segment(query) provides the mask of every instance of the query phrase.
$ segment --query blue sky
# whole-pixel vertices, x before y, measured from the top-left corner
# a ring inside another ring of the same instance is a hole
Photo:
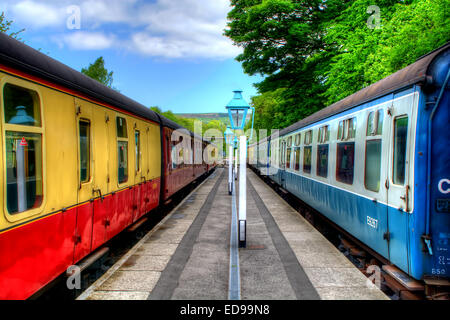
[[[25,28],[21,36],[25,43],[62,62],[77,70],[87,66],[100,56],[104,57],[107,69],[114,72],[114,85],[122,93],[147,106],[155,106],[178,113],[225,112],[225,106],[233,96],[232,90],[241,89],[247,102],[257,92],[252,83],[261,81],[262,77],[245,75],[240,64],[233,59],[242,51],[222,34],[226,24],[226,16],[230,9],[228,0],[13,0],[1,0],[0,11],[4,11],[8,20],[14,20],[14,29]]]

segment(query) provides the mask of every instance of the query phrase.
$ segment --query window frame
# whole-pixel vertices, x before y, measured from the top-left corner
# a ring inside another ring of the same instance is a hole
[[[78,143],[79,157],[78,161],[79,169],[79,179],[78,184],[79,182],[80,186],[91,183],[93,178],[92,171],[93,166],[92,165],[92,155],[93,157],[92,150],[92,130],[91,121],[88,119],[84,118],[80,118],[79,120],[78,118]],[[88,160],[89,166],[89,179],[86,181],[81,181],[81,153],[80,134],[80,122],[84,122],[89,124],[89,162]]]
[[[394,116],[392,120],[392,161],[391,166],[392,173],[390,177],[390,182],[394,185],[400,187],[405,187],[407,184],[407,175],[408,165],[406,160],[408,157],[408,145],[409,141],[408,132],[410,128],[410,122],[411,116],[406,113]],[[405,118],[407,119],[406,135],[405,152],[405,158],[403,163],[404,175],[403,179],[403,183],[401,184],[395,182],[394,177],[396,173],[395,157],[396,147],[396,120]]]
[[[12,223],[29,218],[42,213],[46,204],[47,198],[47,189],[46,154],[46,138],[45,133],[46,125],[44,113],[45,106],[43,102],[42,93],[38,85],[24,80],[5,75],[5,76],[0,83],[0,117],[1,130],[3,135],[0,148],[0,152],[2,153],[3,166],[2,187],[4,189],[3,196],[3,209],[4,215],[7,221]],[[40,206],[18,213],[9,213],[7,206],[7,194],[5,188],[7,184],[6,165],[7,167],[6,156],[6,131],[21,132],[41,135],[42,183],[42,200]],[[5,123],[4,108],[4,87],[8,84],[20,87],[27,90],[34,91],[37,95],[40,106],[41,127],[20,125]]]
[[[367,191],[375,193],[379,193],[382,188],[381,187],[381,176],[383,165],[382,167],[383,161],[383,140],[381,135],[377,136],[368,136],[373,139],[366,139],[365,142],[364,164],[364,187]],[[380,161],[379,182],[379,186],[377,191],[372,190],[367,187],[367,181],[366,177],[367,177],[366,173],[367,169],[367,146],[368,142],[372,142],[373,141],[379,141],[380,143]]]
[[[366,119],[365,141],[364,146],[364,180],[363,178],[364,185],[364,189],[377,195],[382,190],[381,185],[383,165],[383,135],[384,113],[384,109],[380,108],[381,109],[373,109],[367,114]],[[380,141],[380,160],[379,183],[379,187],[377,191],[372,190],[367,187],[367,177],[366,173],[367,165],[367,148],[368,142],[373,141]],[[372,127],[375,123],[376,126],[372,128],[371,132],[368,131],[369,127],[370,119],[371,115],[373,116],[372,121]],[[380,124],[381,126],[381,133],[380,130]],[[381,118],[381,124],[380,121],[380,116]]]
[[[323,143],[325,144],[318,144],[316,154],[317,152],[316,161],[316,176],[319,177],[326,179],[328,179],[329,175],[330,153],[330,144]],[[322,147],[326,147],[327,151],[327,158],[326,171],[326,175],[324,176],[320,174],[319,173],[319,164],[320,162],[319,151]]]
[[[135,127],[134,129],[134,133],[135,153],[135,175],[137,175],[142,172],[142,142],[141,130]],[[136,133],[138,136],[138,143],[136,146]],[[135,149],[138,148],[137,150]]]
[[[303,151],[302,168],[302,172],[306,174],[312,174],[312,156],[313,150],[312,145],[306,145],[303,147]],[[309,155],[309,163],[310,161],[309,167],[309,171],[306,171],[305,168],[305,159],[306,153],[305,151],[307,147],[310,150]]]
[[[125,116],[121,114],[117,114],[116,117],[116,140],[117,162],[117,183],[118,187],[122,187],[123,186],[128,185],[130,178],[129,170],[130,166],[129,159],[130,161],[129,152],[130,151],[129,144],[129,131],[128,120]],[[126,142],[127,144],[127,150],[126,154],[127,160],[127,180],[122,182],[119,181],[119,141],[122,142]],[[126,138],[118,136],[117,120],[121,117],[124,121],[125,119],[127,136]]]
[[[356,142],[354,141],[341,141],[343,142],[338,142],[336,145],[335,169],[335,180],[340,183],[350,186],[353,186],[355,183],[355,158]],[[353,158],[352,175],[352,179],[351,183],[349,183],[339,179],[338,171],[339,165],[338,167],[339,161],[338,162],[339,149],[340,145],[350,145],[348,144],[352,144],[353,150]]]

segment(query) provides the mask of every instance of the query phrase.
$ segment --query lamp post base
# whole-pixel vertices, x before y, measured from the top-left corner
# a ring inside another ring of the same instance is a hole
[[[238,234],[239,236],[239,248],[245,248],[246,246],[246,220],[239,220]]]

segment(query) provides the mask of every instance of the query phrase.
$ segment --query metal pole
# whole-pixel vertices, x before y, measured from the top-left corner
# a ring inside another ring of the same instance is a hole
[[[232,171],[233,165],[233,147],[231,143],[229,146],[229,158],[228,183],[228,191],[230,196],[232,194],[233,186],[233,175]]]
[[[240,161],[239,184],[239,247],[246,248],[246,186],[246,171],[247,143],[246,136],[240,136]]]
[[[238,150],[236,147],[235,154],[235,162],[234,167],[235,165],[234,171],[234,175],[236,181],[239,178],[237,177],[238,173]]]

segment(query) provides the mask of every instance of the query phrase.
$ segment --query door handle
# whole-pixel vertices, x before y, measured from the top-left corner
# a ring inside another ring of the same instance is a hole
[[[409,200],[409,189],[410,189],[409,185],[406,185],[405,190],[405,194],[404,196],[400,196],[400,200],[401,198],[404,202],[405,200],[405,211],[408,212],[409,210],[408,206]]]
[[[103,202],[104,198],[103,196],[100,188],[96,189],[93,189],[93,194],[98,193],[99,193],[99,197],[100,195],[101,202]]]

